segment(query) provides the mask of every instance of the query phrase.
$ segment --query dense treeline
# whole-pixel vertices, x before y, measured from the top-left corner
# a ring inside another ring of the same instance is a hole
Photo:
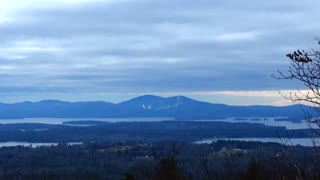
[[[29,124],[0,124],[0,142],[9,141],[45,142],[79,142],[104,141],[115,142],[131,140],[142,140],[151,142],[169,140],[178,141],[191,142],[206,138],[221,137],[235,138],[242,137],[293,137],[310,137],[311,130],[288,130],[284,127],[278,127],[266,126],[261,124],[243,123],[211,122],[177,121],[151,122],[120,122],[116,123],[96,122],[88,122],[87,123],[93,123],[92,126],[86,127],[79,127],[64,125]],[[79,126],[84,124],[75,124]]]
[[[223,179],[247,180],[254,179],[320,179],[320,169],[319,165],[320,159],[319,152],[312,148],[297,146],[286,146],[274,143],[245,142],[227,141],[218,141],[212,144],[197,144],[170,142],[160,142],[151,144],[143,142],[109,143],[92,143],[72,146],[61,144],[57,146],[45,147],[6,147],[0,148],[0,179],[116,179],[166,180],[171,179],[183,180],[194,179],[200,180]]]

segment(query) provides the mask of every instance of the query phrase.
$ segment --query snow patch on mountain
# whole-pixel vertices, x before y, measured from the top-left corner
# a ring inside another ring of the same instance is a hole
[[[178,97],[177,97],[174,99],[168,99],[164,101],[159,101],[159,103],[155,102],[151,104],[143,104],[141,105],[142,109],[147,110],[165,110],[178,107],[184,104],[183,103],[183,102],[179,95]]]

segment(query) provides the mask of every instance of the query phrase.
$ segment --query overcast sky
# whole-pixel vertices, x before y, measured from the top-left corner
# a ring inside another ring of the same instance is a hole
[[[279,0],[275,1],[255,0],[113,0],[0,0],[0,102],[36,101],[44,99],[56,99],[74,101],[99,100],[117,102],[142,94],[152,94],[164,96],[183,95],[206,101],[230,104],[267,104],[280,105],[285,103],[278,92],[297,88],[298,83],[275,80],[271,77],[278,69],[285,70],[288,66],[286,54],[299,48],[303,49],[318,48],[314,37],[320,33],[319,12],[320,0],[299,1],[295,0]]]

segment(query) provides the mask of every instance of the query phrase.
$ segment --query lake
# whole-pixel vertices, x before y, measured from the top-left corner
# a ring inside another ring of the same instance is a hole
[[[219,140],[227,140],[242,141],[251,142],[255,141],[260,142],[272,142],[279,143],[287,145],[297,145],[306,146],[310,146],[310,147],[314,145],[312,139],[308,138],[289,138],[291,139],[285,138],[280,139],[278,138],[213,138],[211,139],[206,139],[194,142],[194,143],[199,144],[209,144],[213,142],[215,142]],[[314,138],[315,143],[316,147],[320,145],[320,138]]]
[[[25,123],[32,123],[55,124],[63,124],[63,122],[72,121],[91,121],[114,122],[152,122],[169,121],[173,121],[176,119],[174,118],[161,118],[156,117],[152,118],[36,118],[14,119],[0,119],[0,123],[4,124]],[[226,122],[237,123],[241,122],[250,123],[257,123],[266,125],[271,126],[280,126],[285,127],[288,129],[304,129],[309,128],[307,124],[303,121],[301,123],[297,122],[285,121],[277,121],[275,120],[283,117],[272,117],[274,118],[266,117],[249,117],[247,118],[232,118],[208,120],[191,120],[194,121],[205,121]],[[69,124],[67,125],[76,126],[88,126],[86,125],[78,125],[74,124],[74,125]]]
[[[90,121],[113,122],[151,122],[172,121],[176,120],[173,118],[27,118],[23,119],[0,119],[0,123],[4,124],[25,123],[34,123],[51,124],[60,125],[64,122],[71,121]],[[251,117],[247,118],[232,118],[209,120],[192,120],[195,121],[202,121],[200,122],[209,121],[222,122],[241,123],[239,122],[246,123],[257,123],[266,125],[271,126],[280,126],[285,127],[288,129],[302,129],[309,128],[307,124],[303,122],[300,123],[287,121],[276,121],[281,117],[276,117],[272,118],[268,117],[264,118],[262,117],[256,118]],[[57,145],[57,143],[39,143],[17,142],[0,142],[0,147],[7,146],[16,146],[20,145],[27,146],[46,146]],[[227,140],[250,141],[271,142],[275,142],[282,143],[279,138],[233,138],[229,139],[219,138],[222,140]],[[312,146],[312,141],[307,138],[294,138],[290,141],[285,144],[291,144],[295,145],[299,144],[303,146]],[[220,139],[214,138],[210,139],[207,139],[195,142],[198,143],[210,143]],[[90,124],[67,124],[70,126],[90,126]],[[320,145],[320,139],[316,139],[317,145]],[[47,129],[37,129],[34,131],[43,131]]]
[[[6,124],[25,123],[38,123],[47,124],[60,125],[64,123],[62,122],[75,121],[92,121],[111,122],[154,122],[165,121],[176,120],[173,118],[26,118],[22,119],[0,119],[0,123],[2,124]]]

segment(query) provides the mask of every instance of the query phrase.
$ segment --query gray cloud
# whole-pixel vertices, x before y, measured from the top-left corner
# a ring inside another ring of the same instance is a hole
[[[143,0],[105,2],[101,1],[92,1],[73,3],[57,1],[39,6],[20,9],[14,12],[9,20],[0,23],[0,86],[3,91],[12,93],[23,92],[84,92],[88,93],[115,92],[131,92],[135,93],[152,92],[188,92],[195,91],[260,90],[291,89],[298,86],[291,82],[285,83],[273,79],[269,76],[278,69],[285,70],[287,66],[285,54],[295,49],[300,48],[306,49],[316,44],[313,38],[320,31],[320,25],[316,23],[318,11],[315,7],[320,3],[314,0],[306,2],[283,0],[272,2],[249,0],[241,1],[183,0],[155,0],[151,1]]]

